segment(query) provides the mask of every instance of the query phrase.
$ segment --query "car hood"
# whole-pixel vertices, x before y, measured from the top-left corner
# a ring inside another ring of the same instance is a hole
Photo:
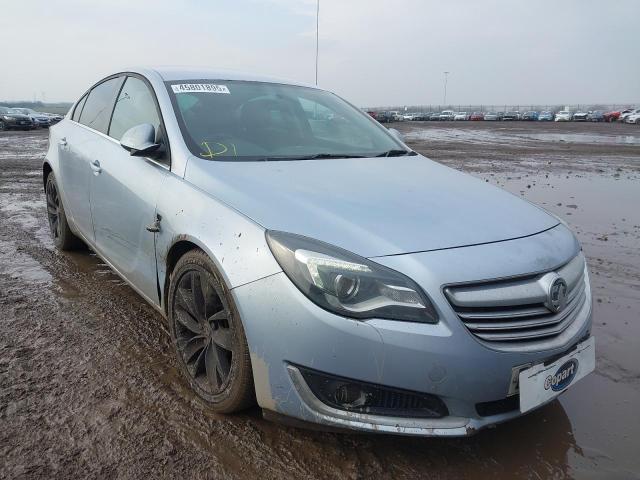
[[[258,162],[209,161],[192,157],[188,162],[185,179],[266,228],[300,234],[327,242],[366,257],[382,256],[487,243],[528,236],[554,227],[559,222],[543,210],[505,191],[480,180],[417,155],[404,157]]]

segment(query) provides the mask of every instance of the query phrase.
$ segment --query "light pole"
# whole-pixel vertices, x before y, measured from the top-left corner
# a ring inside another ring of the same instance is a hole
[[[446,108],[446,104],[447,88],[447,82],[448,76],[450,72],[449,71],[445,71],[444,74],[444,96],[443,107]]]
[[[316,87],[318,84],[318,64],[319,42],[319,6],[320,0],[317,0],[316,23],[316,48],[315,71],[315,81]]]

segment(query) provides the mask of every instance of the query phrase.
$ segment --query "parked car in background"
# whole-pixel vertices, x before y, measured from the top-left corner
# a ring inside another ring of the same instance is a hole
[[[624,115],[631,113],[634,110],[630,108],[628,109],[611,111],[607,112],[604,113],[604,121],[608,122],[612,122],[619,121],[621,116]]]
[[[541,111],[538,117],[538,121],[552,121],[554,120],[554,116],[553,112],[549,111]]]
[[[567,121],[571,121],[572,119],[572,115],[570,111],[566,110],[561,110],[555,114],[554,120],[557,122]]]
[[[539,115],[537,111],[526,111],[522,116],[521,120],[530,121],[536,121],[539,119]]]
[[[578,122],[587,121],[588,113],[588,112],[583,111],[579,111],[575,113],[574,112],[572,119],[574,122]]]
[[[439,120],[446,121],[453,121],[455,117],[455,112],[451,110],[445,110],[441,112],[439,116]]]
[[[590,111],[587,116],[587,120],[593,122],[601,122],[605,121],[604,118],[604,112],[600,110],[596,110],[594,111]]]
[[[392,112],[386,111],[381,111],[376,113],[376,120],[381,123],[390,123],[394,121],[394,115]]]
[[[520,113],[517,111],[507,111],[509,112],[505,112],[502,118],[502,120],[506,121],[511,120],[520,120]]]
[[[293,417],[299,421],[361,432],[450,437],[465,436],[546,405],[595,369],[595,346],[592,331],[592,296],[587,265],[576,235],[561,220],[537,206],[483,180],[437,163],[409,149],[400,139],[337,96],[313,86],[230,72],[154,68],[114,74],[96,83],[79,98],[69,115],[52,129],[42,171],[48,223],[55,248],[68,251],[85,243],[167,321],[169,341],[163,339],[164,323],[159,321],[157,338],[174,351],[174,364],[182,380],[210,411],[226,415],[258,405],[267,418]],[[135,381],[138,371],[123,365],[121,374]],[[532,429],[546,420],[543,414],[527,419]],[[165,367],[149,365],[159,376]]]
[[[403,114],[398,111],[390,111],[390,112],[392,115],[393,121],[399,122],[404,121],[404,114]]]
[[[419,112],[412,112],[410,113],[404,114],[404,120],[407,121],[413,121],[418,120],[420,119],[422,114]]]
[[[440,112],[432,112],[429,116],[429,120],[432,121],[436,121],[440,120]]]
[[[479,121],[484,120],[484,114],[481,112],[474,112],[470,115],[469,119],[472,121]]]
[[[57,114],[51,113],[45,113],[50,119],[50,125],[54,125],[61,121],[64,117],[65,116]]]
[[[12,107],[12,110],[26,115],[30,117],[36,128],[38,127],[47,128],[51,125],[51,121],[50,117],[46,114],[38,112],[30,108],[18,107]]]
[[[640,109],[636,109],[625,117],[624,121],[625,123],[634,124],[640,124]]]
[[[7,107],[0,106],[0,131],[13,129],[28,130],[34,128],[34,123],[29,116]]]
[[[484,120],[487,121],[497,121],[502,120],[502,115],[498,112],[488,112],[484,114]]]
[[[454,121],[464,121],[469,120],[469,114],[466,112],[457,112],[454,116]]]
[[[372,118],[377,119],[377,112],[375,111],[366,111],[366,113],[372,117]]]
[[[631,115],[640,111],[640,109],[629,109],[622,111],[620,115],[618,120],[621,122],[626,123],[626,118]]]

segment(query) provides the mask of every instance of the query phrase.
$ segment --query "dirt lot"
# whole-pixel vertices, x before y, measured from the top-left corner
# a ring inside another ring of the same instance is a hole
[[[263,420],[258,409],[234,416],[219,416],[208,411],[178,375],[163,319],[91,253],[59,254],[48,237],[40,168],[47,144],[47,131],[0,133],[0,478],[146,477],[265,478],[608,478],[640,478],[640,348],[640,128],[630,125],[461,122],[418,122],[391,125],[403,131],[412,147],[435,160],[469,172],[539,204],[565,219],[577,231],[589,261],[594,295],[594,332],[597,338],[597,371],[551,404],[524,417],[466,439],[429,439],[313,432],[280,426]]]

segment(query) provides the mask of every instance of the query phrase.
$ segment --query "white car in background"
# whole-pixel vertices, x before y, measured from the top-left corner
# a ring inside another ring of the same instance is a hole
[[[556,122],[565,121],[571,121],[572,119],[572,113],[566,110],[563,110],[558,112],[555,115],[555,120]]]
[[[630,110],[621,112],[620,117],[619,115],[618,121],[623,122],[621,123],[626,123],[626,120],[629,116],[637,113],[640,112],[640,109],[632,109]]]
[[[463,121],[469,120],[469,114],[466,112],[457,112],[454,117],[454,121],[464,120]]]
[[[443,110],[439,116],[439,120],[444,121],[450,121],[454,120],[456,114],[454,111],[450,110]]]
[[[640,109],[637,109],[626,115],[623,121],[626,123],[633,124],[640,124]]]
[[[392,115],[393,121],[403,121],[405,120],[404,115],[397,111],[391,111],[390,114]]]

